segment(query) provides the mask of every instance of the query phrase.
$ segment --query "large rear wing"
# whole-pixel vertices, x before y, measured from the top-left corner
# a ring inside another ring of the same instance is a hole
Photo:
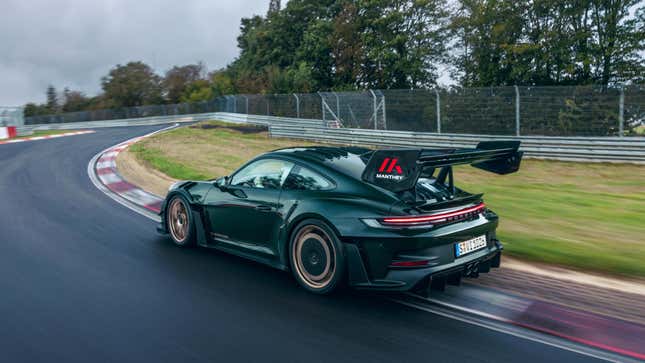
[[[478,144],[476,148],[452,149],[391,149],[377,150],[365,155],[369,159],[362,175],[363,180],[395,192],[407,190],[414,188],[424,169],[450,167],[454,165],[469,164],[477,168],[503,175],[516,172],[519,168],[523,152],[518,151],[520,145],[520,141],[483,141]]]

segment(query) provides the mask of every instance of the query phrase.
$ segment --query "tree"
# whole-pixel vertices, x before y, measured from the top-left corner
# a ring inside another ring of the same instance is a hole
[[[591,20],[595,34],[593,48],[596,67],[596,77],[601,85],[607,85],[611,82],[623,82],[633,77],[641,77],[645,70],[645,62],[642,55],[645,50],[645,6],[641,0],[590,0]],[[630,17],[630,10],[640,4],[635,17]]]
[[[203,63],[199,62],[200,63],[181,66],[175,66],[166,72],[165,76],[162,83],[168,102],[173,103],[177,103],[181,101],[181,97],[184,95],[185,91],[189,85],[203,78],[205,70]]]
[[[225,70],[219,70],[211,73],[210,75],[211,89],[212,87],[214,97],[218,97],[223,95],[227,95],[234,94],[236,90],[235,89],[234,82],[233,78],[229,72]]]
[[[24,108],[24,109],[23,113],[24,117],[31,117],[35,116],[46,115],[50,113],[46,105],[40,104],[42,105],[40,105],[33,103],[27,103]]]
[[[54,114],[59,112],[60,108],[58,100],[58,96],[55,88],[52,84],[47,87],[46,94],[46,106],[49,113]]]
[[[446,50],[445,43],[447,39],[445,28],[447,21],[447,3],[442,0],[391,1],[387,0],[360,0],[359,5],[363,19],[362,39],[365,55],[362,83],[367,87],[382,88],[398,88],[425,87],[435,84],[437,76],[436,69],[437,63],[443,60]]]
[[[106,97],[113,102],[116,107],[128,107],[162,103],[163,100],[161,90],[160,79],[148,65],[142,62],[130,62],[125,65],[118,65],[110,71],[108,75],[102,78],[102,87]]]
[[[511,0],[461,0],[458,14],[453,19],[452,25],[461,37],[458,47],[463,53],[453,61],[460,74],[462,85],[470,86],[512,85],[517,83],[517,79],[522,77],[523,72],[519,69],[524,64],[518,63],[520,59],[525,9],[524,3]]]
[[[539,0],[520,2],[509,0],[459,0],[459,14],[453,17],[452,27],[459,34],[458,49],[461,54],[452,60],[463,86],[599,84],[605,86],[615,83],[638,79],[645,71],[642,54],[645,49],[645,23],[643,19],[643,5],[638,8],[639,0]],[[634,8],[636,16],[629,16]]]
[[[200,79],[188,85],[181,98],[181,102],[193,103],[213,100],[215,97],[213,91],[213,89],[210,84],[207,80]]]
[[[74,112],[86,110],[89,105],[90,101],[83,93],[79,91],[75,91],[65,88],[63,94],[64,98],[64,102],[62,106],[62,112]]]

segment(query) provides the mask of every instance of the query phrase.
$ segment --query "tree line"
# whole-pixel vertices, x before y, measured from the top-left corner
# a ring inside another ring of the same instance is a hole
[[[225,68],[208,73],[202,63],[173,67],[161,76],[143,62],[132,62],[114,67],[101,81],[102,94],[89,98],[80,92],[66,89],[61,94],[51,85],[47,90],[47,103],[39,105],[31,103],[26,106],[25,116],[52,113],[136,106],[150,104],[206,101],[221,95],[237,93],[283,93],[334,90],[431,88],[436,85],[441,72],[448,72],[460,87],[478,87],[520,85],[599,85],[604,87],[619,83],[643,83],[645,71],[645,5],[637,0],[291,0],[284,6],[277,0],[271,0],[267,14],[242,19],[237,43],[241,54]]]

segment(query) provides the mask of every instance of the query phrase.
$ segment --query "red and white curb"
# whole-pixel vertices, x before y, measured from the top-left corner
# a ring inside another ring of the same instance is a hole
[[[0,140],[0,144],[20,143],[22,142],[33,141],[51,139],[65,137],[93,133],[96,131],[90,130],[85,130],[83,131],[78,131],[58,134],[30,137],[4,140]]]
[[[88,165],[88,175],[95,186],[111,198],[130,209],[136,212],[156,221],[160,220],[158,215],[163,199],[159,196],[152,194],[125,180],[118,172],[116,163],[116,159],[119,153],[131,145],[143,139],[163,131],[176,128],[178,124],[138,137],[133,138],[104,150],[94,156]]]
[[[0,140],[9,139],[13,138],[17,136],[17,130],[15,126],[3,126],[5,127],[0,127]]]

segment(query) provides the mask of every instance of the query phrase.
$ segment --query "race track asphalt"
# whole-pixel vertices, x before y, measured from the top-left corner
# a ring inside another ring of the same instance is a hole
[[[590,357],[407,307],[380,297],[349,291],[330,297],[315,296],[298,287],[289,274],[219,252],[205,249],[179,249],[155,232],[154,222],[116,203],[94,187],[87,175],[87,164],[96,153],[122,141],[163,127],[100,128],[93,134],[0,146],[0,361],[13,362],[186,362],[191,361],[360,362],[557,362],[592,361]]]

